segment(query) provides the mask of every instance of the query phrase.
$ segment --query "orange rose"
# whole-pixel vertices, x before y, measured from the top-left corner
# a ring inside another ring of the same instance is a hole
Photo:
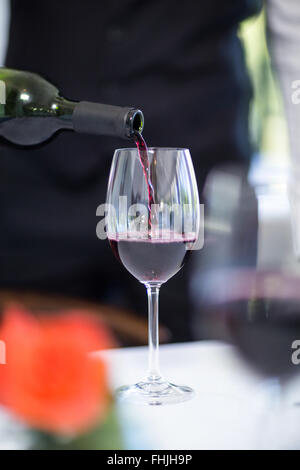
[[[96,320],[88,315],[72,312],[67,312],[61,315],[44,317],[38,320],[19,306],[12,306],[6,309],[0,333],[0,339],[6,342],[6,365],[0,365],[0,401],[32,427],[54,433],[74,435],[86,431],[105,415],[109,401],[109,395],[105,365],[102,361],[90,357],[88,353],[94,350],[104,349],[111,344],[109,333],[103,327],[99,329]]]

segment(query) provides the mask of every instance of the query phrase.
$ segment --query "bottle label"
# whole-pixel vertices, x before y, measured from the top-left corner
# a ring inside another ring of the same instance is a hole
[[[0,80],[0,104],[6,104],[6,86],[4,81],[2,80]]]

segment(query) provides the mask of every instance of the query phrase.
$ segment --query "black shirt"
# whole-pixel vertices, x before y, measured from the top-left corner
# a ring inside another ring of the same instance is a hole
[[[6,67],[36,72],[55,83],[65,97],[76,100],[86,100],[121,105],[134,105],[141,108],[145,115],[144,137],[150,146],[190,147],[200,187],[208,170],[216,163],[249,158],[251,153],[248,136],[248,111],[251,88],[245,65],[243,52],[237,33],[239,21],[260,11],[262,0],[186,0],[182,2],[171,0],[53,0],[45,2],[38,0],[11,0],[11,22]],[[105,200],[108,174],[114,149],[125,143],[111,138],[80,135],[64,132],[41,148],[19,149],[0,144],[0,180],[2,207],[0,241],[1,250],[0,286],[40,288],[104,300],[122,290],[113,288],[114,283],[124,286],[123,293],[130,292],[131,279],[114,260],[107,243],[96,239],[96,207]],[[184,280],[169,281],[168,309],[174,312],[186,307],[186,297],[174,287],[177,281],[184,290]],[[128,305],[137,307],[135,286],[133,295],[127,299]]]

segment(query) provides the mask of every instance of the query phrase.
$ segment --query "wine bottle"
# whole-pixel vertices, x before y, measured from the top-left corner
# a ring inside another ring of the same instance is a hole
[[[142,132],[144,120],[142,112],[138,109],[131,107],[121,107],[84,101],[78,102],[68,100],[62,97],[56,87],[37,74],[5,68],[0,68],[0,136],[14,144],[23,145],[35,145],[45,142],[58,131],[66,129],[81,133],[114,136],[124,138],[130,138],[137,132]]]

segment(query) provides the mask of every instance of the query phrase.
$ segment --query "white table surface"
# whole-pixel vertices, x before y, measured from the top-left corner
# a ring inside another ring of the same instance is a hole
[[[161,368],[165,377],[175,383],[189,385],[195,389],[196,397],[188,402],[172,405],[159,406],[131,405],[119,403],[118,410],[127,449],[273,449],[300,448],[300,409],[293,404],[298,395],[300,400],[300,384],[295,381],[285,394],[283,400],[277,380],[265,380],[249,371],[238,357],[233,347],[218,342],[202,341],[203,342],[167,345],[161,346]],[[110,350],[101,354],[105,356],[110,368],[112,388],[135,382],[144,376],[147,360],[147,348],[143,347]]]

